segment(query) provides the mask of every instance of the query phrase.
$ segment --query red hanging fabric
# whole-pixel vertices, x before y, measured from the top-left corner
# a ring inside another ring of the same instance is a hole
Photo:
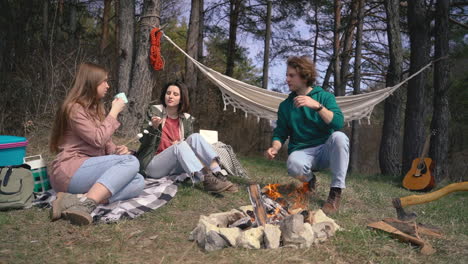
[[[164,60],[161,54],[161,48],[160,41],[162,34],[163,33],[159,30],[160,29],[156,27],[151,30],[150,37],[151,44],[150,51],[150,61],[153,68],[157,71],[164,69]]]

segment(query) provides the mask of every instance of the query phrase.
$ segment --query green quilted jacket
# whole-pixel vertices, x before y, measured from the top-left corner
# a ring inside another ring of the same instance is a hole
[[[135,155],[138,159],[140,163],[140,173],[146,177],[146,168],[154,156],[157,149],[160,143],[161,133],[164,126],[164,122],[156,129],[151,125],[149,124],[151,117],[156,116],[163,118],[167,118],[167,112],[163,105],[151,105],[148,109],[145,122],[141,130],[147,130],[150,132],[147,134],[143,134],[143,137],[139,140],[141,144],[138,150]],[[179,116],[180,131],[180,135],[184,135],[180,140],[184,140],[193,133],[193,123],[195,119],[188,113],[184,113]]]

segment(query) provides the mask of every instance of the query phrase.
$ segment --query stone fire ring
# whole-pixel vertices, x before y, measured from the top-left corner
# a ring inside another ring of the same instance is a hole
[[[199,247],[207,251],[212,251],[221,249],[227,247],[238,247],[252,249],[261,249],[259,248],[273,249],[281,247],[308,248],[314,244],[326,241],[330,237],[334,235],[336,231],[341,230],[340,226],[336,224],[334,220],[325,215],[322,210],[310,211],[306,220],[302,214],[295,214],[287,216],[278,223],[256,227],[252,226],[243,230],[238,227],[229,227],[238,220],[249,217],[248,211],[253,211],[253,206],[244,206],[238,209],[234,209],[228,212],[217,213],[207,216],[201,215],[197,227],[190,234],[189,240],[196,241]]]

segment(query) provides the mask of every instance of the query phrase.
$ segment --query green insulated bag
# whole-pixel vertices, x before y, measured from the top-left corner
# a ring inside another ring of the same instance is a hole
[[[18,166],[8,166],[0,167],[0,210],[17,209],[24,208],[30,206],[34,197],[33,195],[34,183],[32,173],[28,165],[22,165]]]

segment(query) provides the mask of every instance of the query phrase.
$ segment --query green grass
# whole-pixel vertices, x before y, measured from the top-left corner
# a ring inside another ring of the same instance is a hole
[[[343,193],[342,208],[339,214],[332,217],[345,229],[328,241],[307,249],[248,250],[237,248],[228,248],[214,252],[205,253],[192,242],[188,241],[189,232],[196,226],[199,216],[230,210],[250,203],[246,189],[242,187],[240,192],[219,197],[212,196],[201,190],[200,186],[192,187],[190,183],[181,185],[175,198],[162,208],[133,220],[127,220],[112,224],[103,224],[81,227],[73,226],[62,220],[52,223],[48,220],[48,211],[35,208],[27,210],[0,212],[0,263],[452,263],[468,263],[468,192],[453,193],[433,202],[406,208],[407,211],[414,211],[418,213],[418,222],[439,227],[445,235],[444,239],[426,238],[438,252],[431,256],[421,255],[417,248],[391,238],[385,233],[372,230],[366,227],[368,223],[388,217],[396,217],[395,211],[391,204],[391,198],[415,194],[399,187],[400,183],[399,179],[380,175],[365,175],[353,174],[348,176],[347,188]],[[268,161],[259,157],[242,157],[241,161],[248,171],[251,177],[249,181],[242,179],[232,179],[243,187],[250,181],[256,182],[262,185],[270,183],[290,183],[296,181],[286,175],[285,163],[276,161]],[[326,171],[318,175],[319,184],[317,197],[310,200],[309,209],[318,209],[327,197],[330,178]]]

